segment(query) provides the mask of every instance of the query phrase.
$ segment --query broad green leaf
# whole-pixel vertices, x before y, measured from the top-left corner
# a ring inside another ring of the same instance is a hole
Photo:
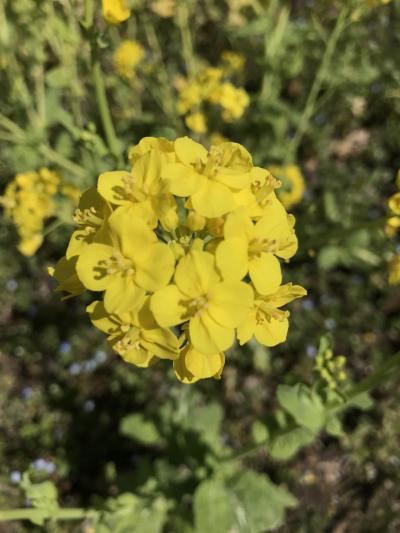
[[[294,386],[279,385],[277,392],[278,400],[281,406],[292,415],[298,424],[317,432],[324,424],[325,420],[325,409],[321,399],[317,393],[305,385],[301,384],[297,384]]]
[[[262,422],[258,420],[256,420],[252,425],[251,430],[252,436],[255,443],[262,443],[262,442],[267,440],[269,436],[269,431],[267,426]]]
[[[221,423],[224,415],[222,407],[216,403],[210,403],[207,405],[193,408],[191,415],[191,426],[206,436],[208,434],[219,435]]]
[[[148,445],[162,444],[162,439],[154,423],[150,420],[146,420],[142,414],[137,413],[125,416],[120,423],[120,431],[123,435],[133,439],[140,443]]]
[[[328,434],[333,436],[338,437],[342,436],[344,434],[341,422],[339,418],[335,416],[331,416],[327,422],[325,429]]]
[[[274,529],[282,524],[286,507],[291,507],[296,505],[296,499],[289,493],[285,490],[273,484],[266,475],[262,475],[249,470],[243,473],[237,482],[233,485],[232,489],[235,496],[235,512],[237,523],[237,531],[244,533],[259,533]]]
[[[353,406],[358,408],[362,410],[369,410],[373,405],[373,401],[371,397],[368,392],[366,392],[358,395],[353,398],[347,402],[349,406]]]
[[[316,434],[309,429],[300,427],[276,436],[268,446],[268,450],[270,454],[274,459],[285,460],[290,458],[296,454],[301,448],[311,443],[315,440]]]
[[[194,502],[193,500],[195,528],[196,533],[216,533],[229,532],[234,524],[234,503],[230,493],[223,483],[217,480],[207,480],[199,485],[194,495]]]

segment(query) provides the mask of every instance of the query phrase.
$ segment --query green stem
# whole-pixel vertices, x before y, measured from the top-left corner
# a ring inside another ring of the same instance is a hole
[[[393,356],[387,361],[371,375],[367,377],[344,394],[346,401],[333,403],[327,406],[327,412],[332,414],[340,412],[346,409],[354,398],[375,388],[392,376],[397,372],[400,372],[400,352]],[[220,458],[221,463],[240,459],[266,446],[269,442],[269,437],[258,443],[246,446],[232,454],[225,457]],[[289,433],[298,426],[293,422],[280,434],[284,435]]]
[[[63,520],[80,520],[89,517],[95,517],[98,512],[91,510],[86,510],[79,508],[75,508],[65,509],[61,508],[51,509],[23,509],[15,509],[0,511],[0,522],[4,521],[25,520],[38,520],[42,519]]]
[[[85,178],[87,174],[85,170],[80,166],[74,163],[57,152],[47,145],[45,144],[40,144],[38,148],[39,152],[44,156],[50,161],[56,164],[72,173],[78,177]]]
[[[92,52],[92,68],[93,78],[98,106],[101,120],[104,132],[109,149],[111,153],[115,158],[120,165],[121,163],[121,158],[118,139],[117,139],[109,107],[105,89],[104,81],[99,60],[97,56],[97,45]]]
[[[192,37],[190,30],[189,17],[187,2],[187,0],[178,2],[177,15],[177,23],[180,31],[182,44],[182,50],[188,76],[192,77],[196,74]]]
[[[284,163],[285,165],[293,161],[296,155],[304,134],[309,124],[310,119],[314,112],[318,95],[330,69],[331,63],[337,44],[339,38],[346,25],[348,12],[348,7],[343,7],[337,19],[336,23],[328,40],[323,57],[307,98],[305,106],[294,136],[290,143]]]

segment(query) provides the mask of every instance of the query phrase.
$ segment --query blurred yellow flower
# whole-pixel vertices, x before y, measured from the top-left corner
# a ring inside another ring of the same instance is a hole
[[[225,63],[224,68],[228,73],[233,72],[238,72],[242,71],[245,64],[245,57],[241,54],[236,52],[228,51],[224,51],[221,55],[221,60]]]
[[[238,88],[229,82],[224,82],[220,87],[218,92],[214,101],[220,105],[223,108],[222,117],[226,122],[231,122],[240,118],[250,103],[249,97],[246,91],[242,88]]]
[[[282,182],[282,186],[278,191],[278,196],[286,209],[289,209],[300,202],[303,197],[305,189],[305,183],[304,178],[300,169],[297,165],[289,164],[291,165],[281,166],[274,165],[267,168],[271,173]]]
[[[145,54],[144,49],[141,44],[133,40],[124,40],[115,51],[113,55],[113,63],[115,68],[120,75],[126,79],[131,80],[135,78],[135,68],[143,58]]]
[[[46,168],[41,168],[39,171],[17,174],[14,179],[6,188],[4,196],[0,197],[0,204],[4,207],[6,216],[15,224],[20,240],[18,245],[18,249],[23,255],[32,256],[42,244],[43,240],[43,235],[44,221],[55,214],[55,204],[53,199],[57,192],[60,184],[60,176]]]
[[[151,3],[150,6],[151,9],[154,13],[163,18],[168,18],[173,16],[175,12],[176,6],[176,0],[156,0]]]
[[[118,24],[128,19],[130,15],[130,10],[127,4],[127,0],[102,0],[102,6],[103,16],[106,21],[111,24]]]
[[[202,134],[206,132],[207,131],[207,127],[206,120],[204,114],[200,112],[196,112],[186,116],[185,121],[187,127],[196,133]]]
[[[400,256],[399,254],[395,256],[394,256],[392,260],[389,263],[389,284],[391,285],[400,284]]]

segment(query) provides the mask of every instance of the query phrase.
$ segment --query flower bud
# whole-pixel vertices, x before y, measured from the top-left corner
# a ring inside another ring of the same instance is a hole
[[[187,216],[185,225],[193,232],[200,231],[204,228],[206,223],[206,219],[201,215],[193,211],[191,211]]]

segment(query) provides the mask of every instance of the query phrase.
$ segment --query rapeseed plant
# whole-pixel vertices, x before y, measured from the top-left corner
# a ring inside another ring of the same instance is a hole
[[[252,338],[267,346],[274,346],[286,340],[289,313],[279,308],[307,293],[302,287],[290,284],[282,285],[281,259],[288,261],[298,249],[293,216],[288,214],[274,192],[279,184],[268,171],[254,166],[249,152],[238,143],[225,142],[207,149],[185,136],[172,141],[161,138],[146,137],[129,150],[131,171],[110,171],[100,175],[97,186],[84,192],[74,216],[78,227],[72,235],[66,253],[51,272],[68,298],[88,290],[104,294],[104,299],[93,302],[87,309],[93,324],[107,334],[109,344],[124,360],[140,367],[148,367],[160,358],[172,360],[177,379],[185,383],[220,376],[225,362],[225,352],[234,344],[236,336],[242,345]]]

